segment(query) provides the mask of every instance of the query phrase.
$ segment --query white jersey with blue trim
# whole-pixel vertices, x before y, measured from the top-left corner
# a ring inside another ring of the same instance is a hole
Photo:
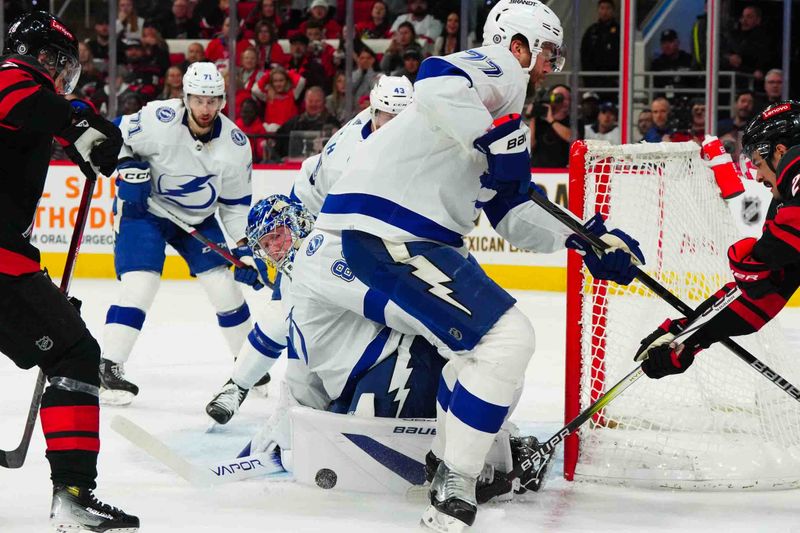
[[[481,189],[480,177],[488,168],[486,156],[473,147],[473,142],[490,128],[496,118],[522,111],[529,78],[509,49],[499,45],[493,45],[424,60],[415,84],[414,102],[394,119],[358,145],[340,180],[333,186],[324,203],[315,227],[336,232],[347,229],[360,230],[394,242],[429,240],[460,247],[463,243],[462,238],[474,228],[483,206],[495,191]],[[503,204],[490,218],[499,233],[517,246],[528,250],[548,252],[563,248],[567,234],[561,225],[534,203],[519,201]]]
[[[180,99],[150,102],[137,113],[122,117],[120,125],[124,143],[119,158],[135,157],[150,164],[152,184],[151,197],[155,202],[192,224],[200,223],[220,208],[220,216],[227,232],[234,240],[244,236],[251,197],[252,154],[248,139],[227,117],[219,114],[210,133],[200,139],[195,139],[190,132],[187,121],[188,111]]]
[[[306,159],[301,166],[301,170],[296,179],[293,190],[296,197],[301,201],[308,211],[317,216],[329,191],[342,175],[357,145],[372,133],[371,113],[369,108],[363,110],[335,133],[327,142],[321,153]]]
[[[382,361],[396,350],[404,334],[412,334],[418,323],[385,297],[357,279],[341,256],[341,238],[335,234],[314,230],[304,241],[294,260],[291,312],[289,319],[289,357],[299,359],[307,363],[308,371],[318,378],[328,397],[332,400],[351,392],[359,378],[374,365]]]

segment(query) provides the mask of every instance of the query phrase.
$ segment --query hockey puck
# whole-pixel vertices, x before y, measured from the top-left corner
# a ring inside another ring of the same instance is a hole
[[[321,468],[317,473],[315,477],[315,481],[318,486],[323,489],[331,489],[336,485],[337,481],[337,475],[333,470],[325,468]]]

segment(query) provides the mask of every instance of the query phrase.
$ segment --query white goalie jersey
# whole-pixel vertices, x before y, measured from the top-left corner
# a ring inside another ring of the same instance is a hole
[[[198,224],[213,214],[219,206],[222,221],[228,234],[236,240],[244,235],[251,198],[252,155],[248,139],[227,117],[219,115],[205,143],[194,138],[187,125],[187,111],[180,99],[150,102],[137,113],[121,117],[120,127],[124,142],[119,158],[133,157],[150,163],[152,182],[151,199],[192,224]]]

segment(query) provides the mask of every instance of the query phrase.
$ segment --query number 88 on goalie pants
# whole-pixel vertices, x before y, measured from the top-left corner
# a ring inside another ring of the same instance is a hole
[[[459,473],[470,476],[479,475],[494,437],[512,409],[522,385],[526,368],[534,349],[534,330],[526,316],[515,307],[516,300],[487,276],[477,263],[450,246],[428,241],[403,243],[391,242],[359,231],[342,231],[342,250],[349,267],[358,279],[374,290],[379,291],[415,320],[408,322],[417,326],[415,333],[423,336],[444,352],[454,353],[443,370],[437,394],[437,434],[433,444],[433,452]]]

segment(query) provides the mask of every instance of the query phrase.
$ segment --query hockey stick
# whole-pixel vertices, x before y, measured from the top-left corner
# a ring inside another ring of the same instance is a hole
[[[604,408],[621,394],[644,374],[643,368],[639,365],[603,394],[590,406],[573,419],[546,441],[533,450],[533,454],[520,463],[515,469],[514,473],[518,477],[523,473],[535,468],[535,476],[538,481],[534,491],[541,487],[548,464],[554,454],[556,447],[570,435],[574,433],[587,421]],[[686,325],[682,331],[669,342],[679,344],[724,309],[741,294],[737,285],[690,323]]]
[[[86,179],[82,194],[80,203],[60,285],[61,292],[67,297],[78,255],[89,211],[89,207],[97,179],[97,175],[87,162],[79,165]],[[7,468],[18,468],[23,465],[30,444],[46,382],[43,372],[39,369],[21,442],[15,449],[7,451],[0,450],[0,466]]]
[[[724,338],[720,343],[778,387],[800,403],[800,390],[736,342],[729,338]],[[610,246],[597,236],[585,230],[580,222],[574,216],[532,189],[529,193],[530,199],[574,232],[590,243],[594,247],[601,250],[606,250]],[[697,318],[694,310],[648,274],[637,267],[636,279],[686,317],[692,319]]]
[[[194,226],[183,220],[178,216],[155,202],[152,198],[148,198],[148,210],[156,215],[171,221],[182,230],[207,246],[213,251],[221,256],[237,268],[254,268],[234,256],[231,252],[220,246],[209,239],[197,230]],[[268,280],[263,280],[259,274],[259,280],[265,285],[270,288],[274,288],[274,284]]]
[[[193,485],[201,487],[206,487],[224,483],[265,476],[276,479],[288,478],[290,474],[284,469],[279,459],[276,459],[270,451],[249,455],[231,460],[226,460],[205,466],[199,466],[189,461],[156,437],[125,417],[118,415],[112,419],[110,428]]]

